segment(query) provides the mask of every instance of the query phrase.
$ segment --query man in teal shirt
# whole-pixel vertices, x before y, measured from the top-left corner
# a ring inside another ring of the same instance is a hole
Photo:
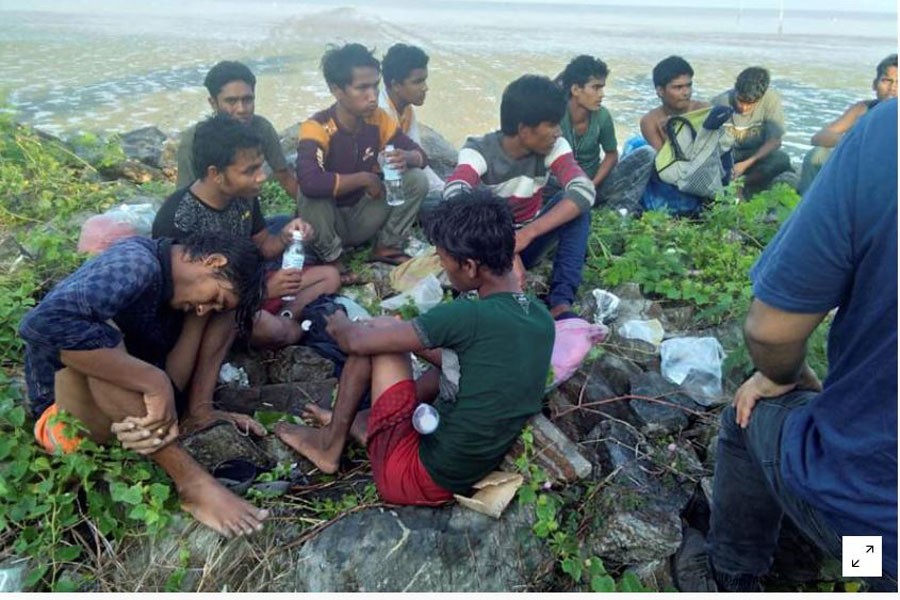
[[[588,55],[581,55],[571,61],[557,79],[568,95],[567,110],[560,124],[562,134],[572,148],[576,161],[592,181],[597,191],[595,206],[601,204],[617,209],[624,208],[631,211],[639,210],[639,201],[652,170],[654,155],[651,148],[638,149],[625,157],[620,164],[614,124],[610,112],[602,104],[609,69],[603,61]]]

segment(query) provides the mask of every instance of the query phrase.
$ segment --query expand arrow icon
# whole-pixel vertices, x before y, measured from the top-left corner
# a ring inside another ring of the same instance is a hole
[[[867,545],[866,549],[866,553],[874,553],[874,549],[875,550],[873,545]]]
[[[859,565],[859,560],[854,560],[851,562],[851,566],[854,567],[858,567]]]

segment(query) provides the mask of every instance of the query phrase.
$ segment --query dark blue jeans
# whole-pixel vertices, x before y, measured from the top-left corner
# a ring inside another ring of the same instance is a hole
[[[813,399],[817,393],[806,391],[796,391],[777,398],[760,400],[754,408],[748,428],[742,430],[735,422],[735,409],[730,406],[722,411],[715,469],[710,534],[708,540],[709,557],[719,583],[729,587],[766,574],[772,563],[783,517],[786,513],[812,541],[835,558],[840,558],[842,549],[841,538],[821,512],[793,494],[783,483],[780,465],[781,434],[786,419],[790,412]],[[885,578],[868,580],[873,589],[897,589],[896,581]]]
[[[556,251],[554,258],[548,300],[550,308],[564,304],[571,305],[574,301],[577,290],[582,280],[582,270],[585,262],[592,211],[588,210],[572,220],[549,232],[535,239],[520,255],[526,270],[535,265],[555,241]],[[542,214],[547,212],[563,199],[563,192],[559,191],[543,207]]]

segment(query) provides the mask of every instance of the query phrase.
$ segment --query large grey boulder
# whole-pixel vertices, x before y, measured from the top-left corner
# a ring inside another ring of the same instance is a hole
[[[156,168],[160,168],[164,166],[162,162],[163,148],[168,138],[160,129],[154,126],[148,126],[122,134],[119,138],[119,142],[126,157]]]
[[[533,575],[541,564],[550,559],[544,543],[531,533],[527,511],[513,504],[499,521],[458,506],[440,509],[413,508],[369,509],[349,516],[332,525],[302,547],[293,559],[290,575],[273,587],[273,591],[333,592],[338,591],[489,592],[526,590],[531,586]]]

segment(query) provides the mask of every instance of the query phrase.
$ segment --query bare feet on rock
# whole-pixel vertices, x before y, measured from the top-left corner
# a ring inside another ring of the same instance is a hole
[[[338,471],[342,445],[334,445],[330,449],[327,444],[326,436],[328,432],[326,430],[297,425],[284,422],[275,424],[274,431],[275,435],[294,450],[309,460],[324,473],[332,474]],[[330,422],[330,411],[327,411],[329,420]]]
[[[260,509],[232,493],[206,472],[195,476],[190,483],[179,487],[178,492],[182,501],[182,508],[191,514],[196,520],[224,536],[230,538],[253,534],[263,529],[263,522],[268,516],[268,510]]]

